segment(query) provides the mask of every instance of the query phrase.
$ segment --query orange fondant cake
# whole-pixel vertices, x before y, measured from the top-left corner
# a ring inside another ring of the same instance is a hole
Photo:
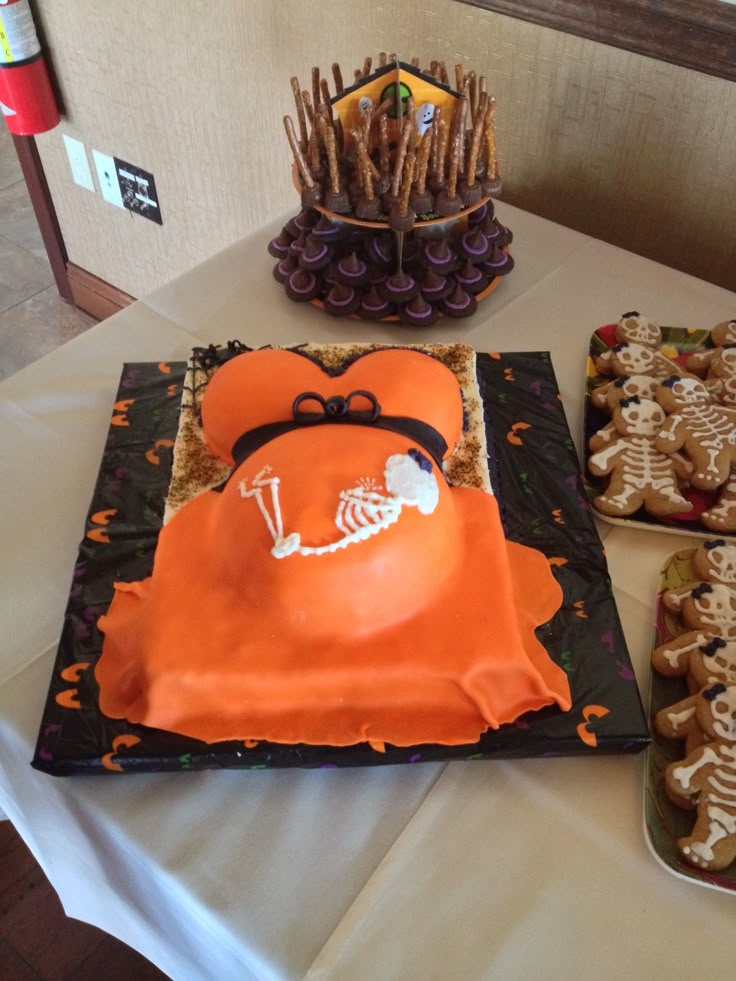
[[[160,535],[151,577],[141,582],[119,583],[109,611],[100,621],[105,647],[96,668],[102,713],[212,742],[234,738],[344,746],[367,740],[403,746],[425,743],[456,745],[475,742],[483,732],[551,703],[570,708],[569,683],[534,634],[560,607],[561,592],[543,554],[505,539],[494,493],[471,486],[450,486],[446,476],[468,421],[457,376],[437,358],[413,349],[392,348],[367,352],[333,375],[300,352],[270,349],[243,353],[222,364],[208,381],[201,407],[202,433],[209,451],[221,461],[209,474],[230,474],[222,484],[174,507]]]

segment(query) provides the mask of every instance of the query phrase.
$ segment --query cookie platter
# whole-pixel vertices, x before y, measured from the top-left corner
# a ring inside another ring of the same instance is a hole
[[[707,568],[709,555],[722,558],[736,549],[719,540],[706,546],[681,549],[671,554],[662,567],[657,598],[649,702],[652,739],[646,755],[644,806],[645,839],[655,859],[676,877],[725,892],[736,892],[736,860],[718,870],[703,864],[701,855],[710,856],[727,829],[733,827],[736,798],[733,789],[733,761],[719,762],[717,775],[696,720],[695,705],[702,708],[728,696],[736,679],[735,660],[727,657],[730,647],[714,643],[688,643],[688,621],[693,624],[693,605],[678,612],[672,609],[674,597],[693,585],[714,578]],[[714,788],[704,785],[700,793],[699,813],[690,787],[685,795],[682,784],[710,771],[708,780],[717,782],[714,820],[709,822],[708,811]],[[720,630],[726,637],[736,624],[736,613],[730,625],[722,624]],[[721,746],[734,746],[733,739],[721,741]],[[694,833],[697,817],[700,834]]]
[[[434,61],[423,71],[415,57],[410,65],[382,52],[375,70],[370,56],[354,74],[354,84],[345,87],[339,65],[332,65],[332,84],[313,67],[311,90],[302,89],[296,76],[291,79],[297,122],[284,116],[284,125],[293,156],[292,179],[301,201],[301,211],[289,220],[267,246],[276,261],[272,274],[291,301],[312,303],[332,316],[398,322],[411,327],[429,327],[441,317],[460,319],[470,316],[515,265],[508,249],[513,234],[495,219],[492,199],[502,191],[495,141],[495,99],[487,93],[486,78],[456,65],[454,90],[443,62]]]
[[[591,337],[587,362],[584,419],[584,479],[586,494],[599,519],[611,524],[700,538],[718,536],[730,539],[736,535],[736,321],[726,321],[711,330],[662,326],[634,311],[624,315],[618,323],[600,327]],[[633,473],[647,471],[654,479],[647,488]],[[716,447],[710,452],[702,446],[704,438]]]

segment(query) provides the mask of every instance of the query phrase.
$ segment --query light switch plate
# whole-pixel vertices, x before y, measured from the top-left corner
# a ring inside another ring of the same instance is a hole
[[[81,141],[64,134],[63,137],[74,181],[79,185],[95,193],[95,187],[90,168],[85,146]]]
[[[122,209],[124,206],[114,160],[112,156],[103,153],[95,149],[91,149],[101,194],[105,201]]]

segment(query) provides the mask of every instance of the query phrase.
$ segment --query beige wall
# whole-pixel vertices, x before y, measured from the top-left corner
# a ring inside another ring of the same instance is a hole
[[[295,73],[307,84],[312,64],[328,73],[333,60],[339,61],[347,78],[368,53],[396,50],[402,57],[440,58],[485,72],[498,101],[498,140],[506,201],[731,288],[736,288],[736,85],[448,0],[398,0],[370,5],[363,0],[134,0],[116,4],[94,0],[37,0],[36,7],[47,37],[67,110],[61,126],[37,139],[71,261],[138,297],[147,293],[281,212],[298,207],[289,177],[290,157],[280,118],[292,109],[289,77]],[[62,139],[65,132],[96,148],[142,166],[154,173],[162,207],[163,227],[115,208],[72,182]]]

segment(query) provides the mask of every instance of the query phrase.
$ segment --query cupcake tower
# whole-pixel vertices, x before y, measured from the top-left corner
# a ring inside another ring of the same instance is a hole
[[[492,197],[501,189],[494,130],[495,100],[487,94],[486,81],[456,65],[455,90],[451,89],[445,64],[433,61],[426,72],[419,71],[417,58],[409,66],[381,53],[375,73],[369,57],[355,73],[354,85],[345,90],[339,65],[331,66],[336,93],[331,97],[327,80],[313,68],[311,93],[292,78],[297,124],[287,115],[283,121],[294,159],[303,208],[269,244],[268,250],[277,261],[272,273],[293,301],[319,303],[331,316],[355,316],[376,320],[391,318],[412,326],[427,326],[441,316],[468,317],[494,282],[514,267],[507,249],[512,234],[495,219]]]

